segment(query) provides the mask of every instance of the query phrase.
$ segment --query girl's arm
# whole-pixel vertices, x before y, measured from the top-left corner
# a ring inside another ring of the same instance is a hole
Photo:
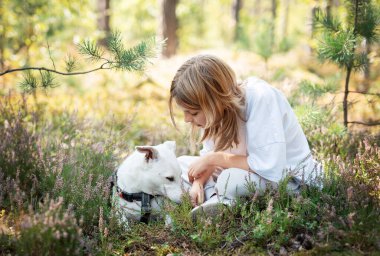
[[[192,182],[197,179],[200,179],[200,182],[204,184],[204,183],[213,172],[216,166],[218,166],[224,169],[231,168],[237,168],[245,170],[250,170],[247,160],[247,156],[230,154],[231,153],[219,152],[210,152],[205,155],[191,165],[188,173],[189,181]]]
[[[213,165],[222,167],[223,169],[232,168],[237,168],[245,170],[250,170],[247,160],[247,156],[231,154],[232,153],[218,152],[211,152],[204,156],[205,160],[208,164],[209,165]]]

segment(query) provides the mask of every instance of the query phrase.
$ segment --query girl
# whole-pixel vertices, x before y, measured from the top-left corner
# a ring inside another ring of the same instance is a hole
[[[290,105],[281,92],[268,84],[264,81],[254,77],[249,78],[241,84],[237,83],[233,70],[223,61],[214,56],[206,55],[200,55],[192,58],[185,62],[178,70],[171,84],[169,104],[172,121],[174,125],[173,108],[174,102],[184,113],[185,122],[191,123],[193,136],[200,128],[203,148],[200,152],[200,157],[179,157],[179,162],[187,174],[188,180],[192,185],[189,192],[194,205],[203,203],[200,207],[194,208],[195,213],[200,209],[204,211],[215,206],[219,202],[230,205],[239,196],[246,196],[250,192],[247,187],[247,181],[253,183],[256,189],[260,191],[265,190],[269,183],[274,189],[287,174],[292,177],[288,185],[288,190],[297,191],[302,181],[312,184],[322,171],[313,159],[305,136]],[[204,204],[204,195],[207,200]]]

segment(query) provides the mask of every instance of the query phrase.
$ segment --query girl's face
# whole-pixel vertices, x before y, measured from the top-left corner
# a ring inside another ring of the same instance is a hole
[[[204,128],[206,124],[206,118],[204,112],[201,110],[196,110],[187,108],[180,105],[179,104],[180,109],[184,112],[184,121],[192,124],[199,127]]]

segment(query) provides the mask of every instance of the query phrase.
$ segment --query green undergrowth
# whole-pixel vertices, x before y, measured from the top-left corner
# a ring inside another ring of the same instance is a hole
[[[189,214],[192,208],[189,198],[185,196],[182,205],[166,203],[162,215],[169,215],[172,221],[171,225],[165,224],[164,218],[147,224],[132,224],[128,227],[118,221],[109,204],[109,176],[134,145],[142,145],[174,138],[178,143],[177,152],[188,152],[182,135],[168,133],[164,136],[152,130],[148,137],[131,130],[132,119],[114,119],[104,116],[103,121],[91,122],[67,111],[48,119],[43,107],[35,109],[22,100],[17,102],[4,96],[0,105],[0,255],[208,255],[364,255],[375,255],[380,249],[380,206],[380,162],[379,137],[362,134],[351,134],[329,121],[316,130],[316,125],[308,121],[304,129],[315,154],[324,165],[325,173],[322,189],[304,185],[298,195],[290,194],[286,191],[286,180],[275,190],[268,190],[261,194],[256,193],[253,188],[250,196],[240,199],[234,207],[223,207],[218,215],[193,221]]]

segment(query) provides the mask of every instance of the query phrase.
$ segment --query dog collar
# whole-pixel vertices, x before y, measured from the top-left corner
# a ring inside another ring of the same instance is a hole
[[[117,185],[117,170],[112,174],[110,184],[110,191],[111,189],[110,197],[112,194],[112,190],[114,186],[116,187],[116,191],[120,198],[121,198],[129,202],[138,201],[142,202],[141,203],[141,213],[140,222],[146,223],[146,225],[149,221],[149,219],[151,212],[151,200],[156,196],[146,193],[142,192],[136,193],[129,193],[125,191],[124,191],[118,186]]]

